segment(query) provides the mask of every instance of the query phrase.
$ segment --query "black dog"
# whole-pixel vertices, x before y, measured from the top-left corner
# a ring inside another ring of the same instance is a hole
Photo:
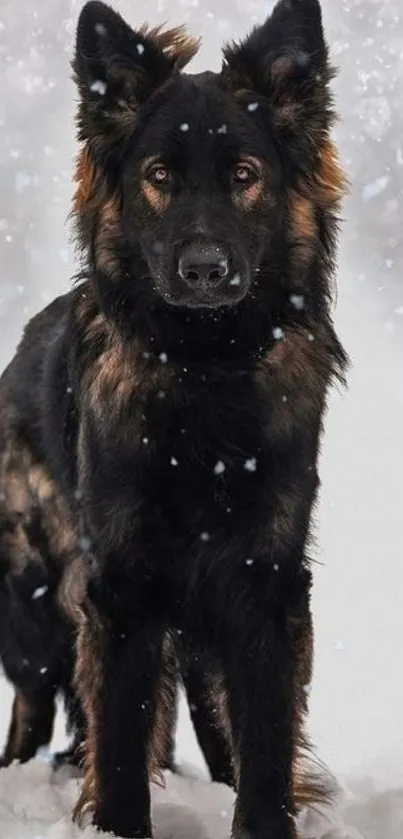
[[[342,379],[347,359],[331,325],[330,304],[336,230],[343,180],[329,135],[333,114],[329,85],[331,77],[318,0],[280,0],[269,19],[239,45],[226,46],[221,73],[183,74],[198,45],[181,30],[134,30],[101,2],[89,2],[81,11],[73,66],[80,97],[78,123],[80,143],[74,213],[86,267],[78,285],[31,321],[16,356],[1,380],[0,649],[5,671],[16,687],[14,714],[4,761],[28,759],[51,735],[55,692],[65,696],[77,748],[85,735],[84,785],[76,815],[90,808],[96,826],[124,837],[151,836],[149,778],[170,760],[177,678],[185,681],[198,734],[214,777],[234,781],[238,793],[232,834],[238,839],[292,839],[298,807],[325,793],[300,767],[307,747],[303,726],[311,670],[310,565],[307,549],[311,514],[318,487],[317,456],[327,390],[334,376]]]

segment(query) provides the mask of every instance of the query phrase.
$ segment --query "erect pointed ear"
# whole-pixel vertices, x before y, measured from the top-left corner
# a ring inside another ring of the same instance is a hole
[[[258,116],[259,97],[263,97],[262,104],[268,106],[272,124],[285,148],[285,152],[303,166],[307,164],[309,158],[319,150],[326,136],[333,117],[328,83],[334,74],[328,62],[328,53],[322,29],[321,10],[318,0],[279,0],[270,16],[262,26],[256,27],[242,43],[228,45],[224,50],[222,77],[225,84],[239,98],[251,102],[251,96],[257,95],[258,101],[251,110]]]
[[[135,126],[138,111],[153,91],[166,82],[174,71],[183,67],[197,51],[198,43],[187,35],[181,27],[165,31],[159,29],[149,30],[144,26],[137,32],[133,31],[118,13],[99,0],[90,0],[82,9],[77,26],[76,49],[72,64],[74,76],[80,95],[78,118],[79,140],[88,141],[94,151],[117,142]]]

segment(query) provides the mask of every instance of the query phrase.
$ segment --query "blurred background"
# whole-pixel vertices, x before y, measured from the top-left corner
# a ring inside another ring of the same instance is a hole
[[[403,6],[399,0],[322,0],[324,20],[333,59],[341,70],[334,86],[340,117],[336,135],[352,190],[344,206],[339,265],[339,290],[335,316],[340,335],[352,359],[348,393],[335,392],[332,396],[323,449],[321,502],[317,516],[317,558],[315,594],[316,636],[315,678],[311,698],[311,729],[320,756],[339,777],[362,774],[387,777],[390,784],[403,783],[397,767],[403,764],[403,489],[403,105]],[[9,361],[26,319],[68,286],[75,266],[66,221],[72,195],[71,178],[75,146],[73,117],[75,98],[69,67],[73,35],[81,0],[0,0],[0,56],[2,81],[0,103],[0,367]],[[187,22],[193,33],[203,35],[203,48],[194,62],[194,69],[219,69],[221,42],[241,36],[271,10],[273,3],[260,0],[115,0],[113,5],[134,25],[144,22]],[[194,758],[194,743],[186,720],[180,729],[180,752],[187,758]],[[0,680],[0,740],[4,736],[10,692]]]

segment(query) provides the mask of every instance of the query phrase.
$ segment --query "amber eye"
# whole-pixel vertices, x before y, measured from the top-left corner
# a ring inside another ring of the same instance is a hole
[[[167,167],[161,164],[157,164],[152,167],[148,173],[147,177],[150,182],[155,186],[162,186],[169,185],[172,179],[171,174]]]
[[[256,172],[252,166],[244,162],[240,162],[233,167],[232,176],[232,181],[236,184],[247,186],[254,182],[258,177]]]

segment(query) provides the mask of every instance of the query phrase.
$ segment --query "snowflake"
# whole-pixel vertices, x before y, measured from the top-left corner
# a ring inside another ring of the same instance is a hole
[[[275,327],[274,329],[273,327],[272,333],[275,340],[281,340],[284,336],[284,332],[282,328],[280,327]]]
[[[48,585],[44,585],[35,589],[32,595],[32,599],[35,600],[41,598],[45,595],[48,590]]]
[[[210,534],[207,532],[205,531],[201,533],[200,536],[201,541],[206,542],[210,540]]]
[[[303,309],[305,304],[304,297],[303,295],[299,294],[292,294],[290,297],[290,301],[295,308],[299,311]]]
[[[190,127],[188,123],[182,123],[180,126],[180,130],[183,132],[188,132]]]
[[[171,457],[171,458],[170,462],[172,466],[178,466],[178,461],[175,457]]]
[[[255,457],[254,457],[247,459],[244,464],[244,469],[247,471],[251,472],[255,472],[257,468],[257,461]]]
[[[85,535],[83,535],[79,540],[79,545],[81,549],[85,552],[91,551],[92,543],[89,537]]]
[[[143,44],[139,43],[136,46],[137,52],[140,56],[144,54],[145,48]]]
[[[168,357],[166,353],[164,352],[162,352],[159,356],[161,363],[166,364],[168,360]]]
[[[233,276],[229,283],[231,286],[239,286],[241,283],[241,278],[239,273],[238,273]]]
[[[217,134],[226,134],[227,132],[227,128],[226,124],[222,124],[217,130]]]
[[[105,82],[101,80],[95,80],[90,86],[90,90],[93,92],[97,93],[102,96],[104,96],[106,92],[107,88],[107,86]]]
[[[257,110],[259,106],[259,103],[255,102],[252,102],[248,104],[247,109],[249,112],[253,112]]]
[[[214,468],[214,473],[217,475],[223,474],[223,473],[225,470],[225,465],[222,461],[218,460]]]

